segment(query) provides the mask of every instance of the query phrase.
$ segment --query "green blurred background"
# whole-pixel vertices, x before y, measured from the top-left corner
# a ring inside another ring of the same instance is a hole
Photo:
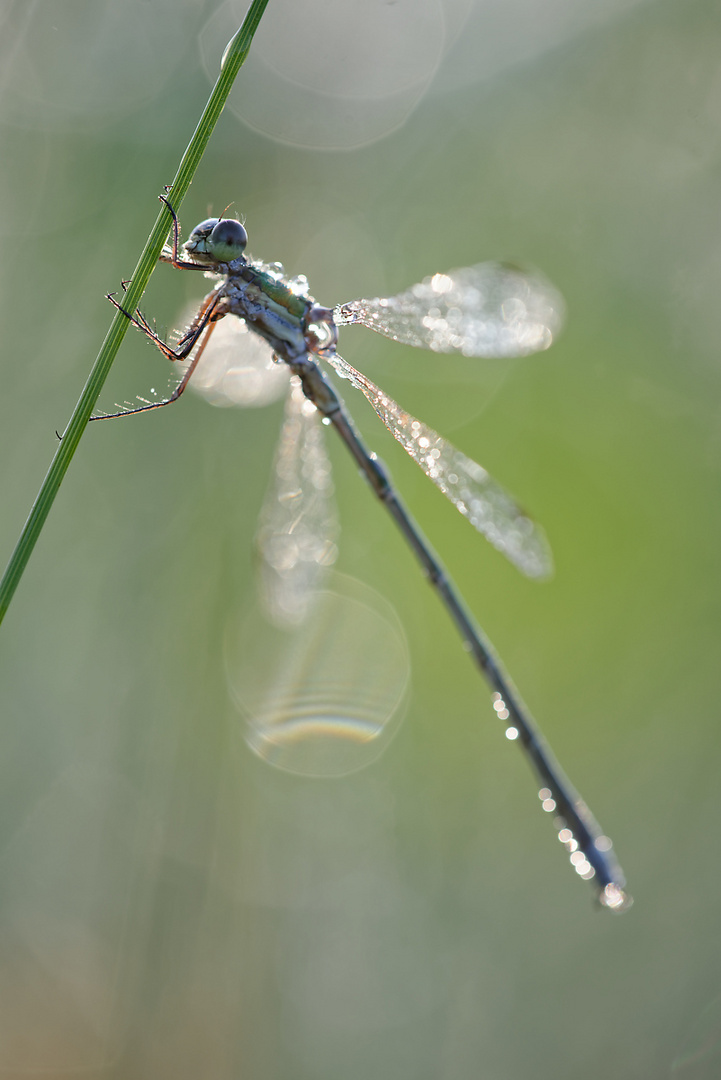
[[[247,223],[252,253],[308,276],[321,303],[394,293],[434,271],[499,257],[539,266],[568,301],[568,328],[548,354],[505,364],[433,357],[350,328],[340,351],[411,410],[487,466],[543,522],[555,551],[556,578],[541,586],[526,581],[471,530],[402,453],[361,398],[347,401],[496,646],[562,762],[615,842],[636,906],[619,918],[596,910],[539,808],[534,781],[519,750],[508,743],[449,621],[342,449],[330,441],[343,534],[338,568],[386,597],[404,626],[413,670],[405,719],[381,758],[345,778],[314,780],[279,770],[251,753],[228,688],[222,651],[227,625],[253,597],[253,540],[282,410],[216,410],[190,394],[176,408],[88,430],[1,631],[0,1064],[2,1074],[284,1080],[718,1077],[721,1073],[719,801],[721,358],[721,10],[712,0],[399,0],[395,4],[273,0],[182,211],[185,228],[231,202]],[[130,274],[206,98],[222,50],[244,10],[199,0],[58,0],[51,4],[6,1],[0,10],[1,549],[8,557],[112,316],[103,294]],[[100,404],[144,393],[166,375],[162,359],[135,333],[128,336]],[[160,267],[143,307],[169,327],[203,283]]]

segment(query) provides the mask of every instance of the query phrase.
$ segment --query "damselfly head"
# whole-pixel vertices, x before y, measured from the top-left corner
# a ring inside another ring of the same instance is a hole
[[[209,218],[196,226],[183,246],[185,252],[198,262],[217,263],[229,263],[242,256],[248,241],[247,233],[243,225],[235,219],[225,219]]]

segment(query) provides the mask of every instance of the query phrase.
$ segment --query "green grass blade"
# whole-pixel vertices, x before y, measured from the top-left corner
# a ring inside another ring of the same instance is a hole
[[[56,495],[85,429],[129,324],[125,316],[117,311],[99,353],[7,566],[0,585],[0,622],[2,621],[42,529]],[[183,156],[169,192],[170,203],[178,210],[187,191],[229,94],[235,78],[246,58],[254,35],[269,0],[253,0],[242,25],[225,50],[219,76],[192,138]],[[169,232],[171,221],[169,211],[163,206],[142,252],[123,300],[126,309],[133,311],[139,303]]]

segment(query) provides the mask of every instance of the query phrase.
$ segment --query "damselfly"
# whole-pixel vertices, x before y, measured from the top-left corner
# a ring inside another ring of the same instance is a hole
[[[179,269],[203,271],[217,281],[174,347],[164,341],[140,312],[123,312],[170,360],[189,361],[177,386],[167,397],[92,418],[102,419],[151,410],[175,402],[185,390],[222,318],[234,314],[252,341],[264,343],[274,362],[290,370],[292,387],[285,424],[314,423],[318,416],[334,427],[405,538],[458,629],[465,645],[491,688],[493,707],[510,739],[519,741],[541,781],[541,807],[550,814],[577,874],[595,884],[601,904],[620,911],[629,905],[624,876],[613,854],[612,845],[558,765],[486,637],[467,610],[448,575],[396,492],[384,467],[364,446],[342,401],[318,365],[320,359],[365,395],[384,424],[418,465],[469,521],[529,578],[543,578],[551,571],[550,553],[543,532],[485,470],[408,412],[337,354],[338,327],[358,323],[399,342],[436,351],[478,357],[517,357],[548,348],[561,325],[563,302],[554,288],[538,275],[492,262],[433,276],[394,297],[356,300],[330,309],[315,304],[304,276],[286,280],[281,266],[246,258],[247,232],[237,220],[213,217],[197,225],[181,248],[178,217],[163,196],[173,219],[172,246],[165,246],[160,259]],[[264,554],[287,617],[300,616],[316,570],[323,564],[324,535],[296,506],[265,524]],[[231,362],[221,358],[221,380]]]

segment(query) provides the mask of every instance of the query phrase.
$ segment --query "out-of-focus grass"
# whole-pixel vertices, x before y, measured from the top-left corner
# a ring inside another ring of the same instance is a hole
[[[489,717],[484,689],[398,539],[344,455],[330,443],[343,531],[339,568],[379,590],[396,608],[407,634],[414,675],[407,718],[381,761],[354,776],[324,783],[281,774],[250,755],[226,686],[223,653],[226,622],[252,594],[253,538],[280,420],[280,410],[220,411],[189,397],[172,411],[94,427],[83,440],[3,629],[0,938],[0,1061],[6,1070],[262,1077],[374,1076],[643,1077],[673,1074],[713,1076],[714,1042],[694,1034],[717,996],[719,601],[719,418],[718,9],[700,2],[636,6],[486,80],[451,86],[461,61],[439,70],[447,90],[423,99],[403,126],[375,143],[337,155],[279,145],[224,113],[182,209],[185,228],[233,199],[249,230],[251,253],[306,274],[320,303],[395,292],[428,273],[493,257],[537,264],[564,292],[570,316],[563,336],[546,355],[487,371],[409,351],[354,327],[344,331],[340,351],[408,408],[489,468],[545,525],[554,549],[557,576],[546,586],[525,582],[478,538],[384,433],[366,405],[345,396],[367,440],[381,455],[499,651],[567,770],[615,841],[637,904],[620,920],[597,917],[540,810],[527,765]],[[132,271],[156,194],[173,175],[185,121],[206,97],[194,36],[215,11],[177,3],[136,16],[138,41],[162,42],[151,57],[153,97],[105,95],[114,71],[88,52],[98,107],[112,97],[115,111],[91,120],[38,95],[34,112],[2,111],[0,173],[2,373],[0,546],[9,553],[109,319],[103,294]],[[157,354],[131,334],[99,404],[144,393],[166,375]],[[169,328],[204,284],[160,267],[142,307]],[[68,81],[60,3],[52,36],[29,39],[59,102]],[[460,44],[471,57],[502,43],[491,26]]]

